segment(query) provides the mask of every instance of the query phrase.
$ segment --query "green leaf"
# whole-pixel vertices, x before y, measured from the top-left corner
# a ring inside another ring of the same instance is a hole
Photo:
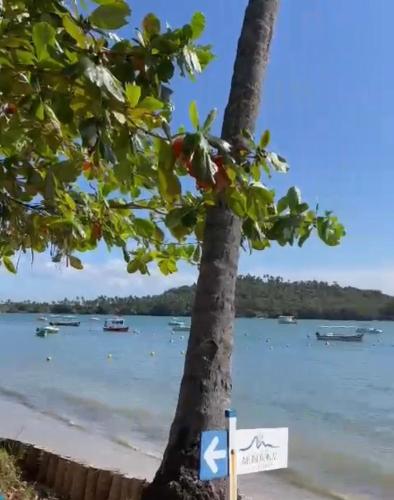
[[[288,195],[284,196],[277,202],[277,211],[280,213],[285,211],[289,206],[289,202],[287,196]]]
[[[127,83],[125,89],[126,96],[127,100],[131,107],[135,107],[138,103],[140,99],[141,95],[141,87],[137,85],[129,83]]]
[[[268,130],[266,130],[261,137],[259,146],[260,146],[261,149],[265,149],[269,143],[270,141],[270,131]]]
[[[2,260],[5,267],[10,273],[16,274],[16,269],[12,261],[9,257],[5,256],[4,256]]]
[[[195,12],[191,20],[190,25],[192,29],[192,38],[195,39],[199,38],[204,31],[205,29],[206,23],[206,19],[203,13],[201,12]]]
[[[141,100],[138,107],[150,111],[158,111],[162,109],[163,109],[164,105],[161,101],[151,96],[147,96],[149,97],[145,97],[142,101]]]
[[[217,116],[217,110],[218,109],[214,108],[209,113],[203,125],[203,130],[205,133],[209,132],[213,123]]]
[[[145,32],[149,37],[159,34],[161,30],[161,26],[160,21],[153,13],[148,13],[143,20],[142,25]]]
[[[242,192],[233,188],[228,190],[228,194],[227,201],[230,208],[236,215],[240,217],[244,217],[246,213],[246,197]]]
[[[74,269],[81,270],[83,269],[83,265],[80,259],[74,256],[70,256],[69,259],[70,266],[74,268]]]
[[[40,22],[33,25],[32,37],[38,59],[41,61],[49,57],[48,46],[53,46],[55,42],[56,38],[56,31],[49,23],[45,22]]]
[[[126,17],[130,15],[131,11],[128,5],[124,2],[117,1],[110,4],[105,4],[95,9],[92,13],[89,18],[91,24],[99,28],[105,29],[114,30],[118,29],[127,24]]]
[[[67,32],[77,43],[79,47],[85,48],[87,44],[87,40],[85,35],[82,29],[69,15],[64,15],[62,20],[64,28]]]
[[[197,105],[195,101],[192,101],[189,107],[189,117],[191,122],[193,126],[196,130],[199,128],[199,115]]]
[[[176,272],[177,268],[175,260],[171,259],[163,259],[158,262],[158,265],[161,272],[165,275],[171,274]]]
[[[275,153],[269,153],[268,157],[271,164],[275,170],[281,173],[287,173],[289,169],[286,159]]]
[[[124,98],[123,91],[122,87],[119,81],[114,76],[106,67],[100,65],[96,67],[97,77],[97,85],[107,90],[109,94],[116,98],[119,102],[124,102]]]
[[[290,209],[291,210],[295,210],[301,203],[301,193],[298,187],[292,187],[288,189],[287,195],[288,205]]]
[[[143,238],[150,238],[155,232],[156,227],[154,223],[150,220],[148,219],[137,218],[133,221],[135,231],[136,231],[137,235]]]
[[[136,258],[128,262],[127,268],[127,272],[130,273],[134,273],[140,270],[141,264],[140,260]]]

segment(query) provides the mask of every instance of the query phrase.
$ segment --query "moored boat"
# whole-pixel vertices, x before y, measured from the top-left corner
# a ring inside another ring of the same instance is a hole
[[[358,333],[369,334],[380,334],[384,332],[382,331],[384,330],[371,327],[360,327],[356,329],[357,334]]]
[[[48,323],[52,326],[64,326],[79,327],[80,325],[80,321],[76,321],[64,319],[61,319],[57,320],[53,320]]]
[[[120,333],[129,331],[129,326],[125,324],[124,320],[121,318],[115,318],[111,319],[107,319],[104,324],[103,330],[109,332],[120,332]]]
[[[37,319],[39,321],[47,321],[47,317],[43,316],[39,316]]]
[[[295,324],[297,323],[297,319],[294,316],[290,315],[280,315],[278,318],[278,323],[281,324]]]
[[[328,332],[323,334],[323,333],[316,332],[316,336],[317,340],[326,341],[334,341],[357,342],[361,342],[363,338],[364,334],[362,333],[358,333],[344,334],[340,333]]]
[[[180,326],[184,325],[184,322],[177,318],[172,318],[168,323],[169,326]]]
[[[190,325],[187,325],[183,323],[183,324],[173,326],[172,331],[175,332],[189,332],[190,330]]]
[[[49,334],[55,334],[59,332],[59,328],[52,326],[43,326],[45,327],[40,327],[36,328],[36,336],[42,337],[46,337]]]

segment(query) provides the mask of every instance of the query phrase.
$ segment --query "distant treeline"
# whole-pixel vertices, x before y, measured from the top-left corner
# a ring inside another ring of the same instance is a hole
[[[352,287],[342,287],[337,284],[315,281],[303,281],[293,282],[285,281],[280,277],[266,275],[262,278],[247,275],[238,277],[236,295],[236,313],[238,317],[276,317],[282,314],[294,315],[301,319],[369,320],[378,319],[394,320],[394,298],[374,290],[362,290]],[[52,303],[28,301],[18,302],[7,301],[0,304],[0,311],[11,313],[21,312],[67,314],[106,314],[172,316],[190,316],[195,290],[194,285],[171,289],[159,295],[139,297],[132,296],[124,297],[112,297],[100,296],[92,301],[79,296],[72,300],[66,299]]]

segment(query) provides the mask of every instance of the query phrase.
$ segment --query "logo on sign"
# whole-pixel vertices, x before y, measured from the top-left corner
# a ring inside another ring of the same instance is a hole
[[[247,474],[261,471],[278,469],[287,467],[288,433],[288,428],[280,428],[276,429],[243,429],[237,430],[237,445],[238,449],[237,456],[237,470],[238,474]]]
[[[274,450],[279,448],[279,447],[264,441],[264,435],[255,435],[252,439],[250,444],[244,448],[240,448],[239,451],[245,453],[242,459],[243,465],[256,464],[260,462],[269,462],[273,463],[277,458],[277,454]]]

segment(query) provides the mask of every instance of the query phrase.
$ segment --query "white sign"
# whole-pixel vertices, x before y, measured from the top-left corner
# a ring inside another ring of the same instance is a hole
[[[237,473],[239,475],[284,468],[287,468],[288,460],[288,428],[269,428],[267,429],[244,429],[236,430]]]

